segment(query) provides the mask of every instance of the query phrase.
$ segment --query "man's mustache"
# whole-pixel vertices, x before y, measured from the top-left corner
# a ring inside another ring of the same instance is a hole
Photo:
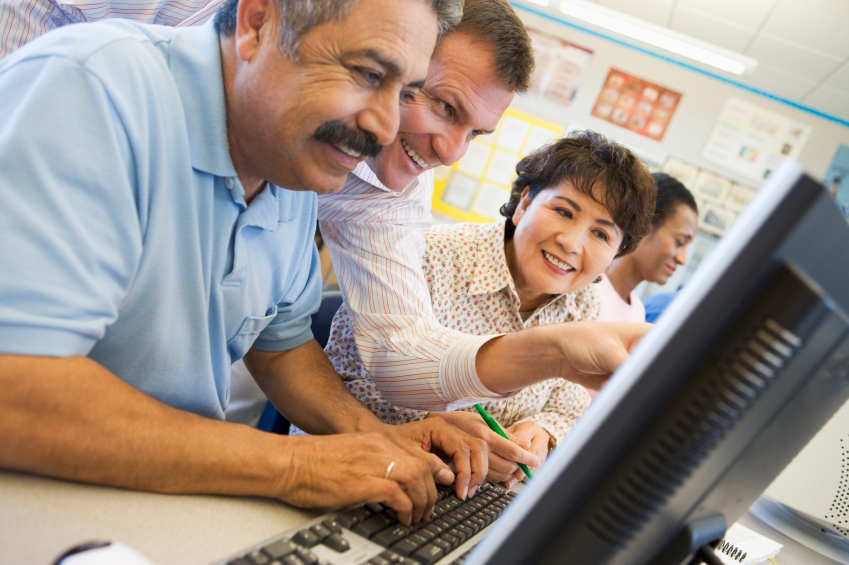
[[[376,140],[374,135],[362,129],[349,127],[339,120],[334,120],[323,124],[316,131],[313,137],[319,141],[327,142],[334,145],[343,146],[368,157],[376,157],[383,148]]]

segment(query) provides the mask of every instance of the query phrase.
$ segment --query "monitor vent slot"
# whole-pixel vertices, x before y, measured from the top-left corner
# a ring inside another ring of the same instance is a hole
[[[847,450],[847,442],[840,438],[841,464],[841,473],[838,486],[828,514],[824,517],[841,535],[849,537],[849,470],[846,469],[849,464],[849,450]]]
[[[633,464],[625,476],[596,508],[588,523],[588,528],[603,540],[617,548],[623,548],[711,452],[717,444],[748,411],[802,345],[801,340],[771,319],[767,319],[732,349],[733,353],[714,369],[710,377],[703,380],[671,425],[655,436],[653,442]]]

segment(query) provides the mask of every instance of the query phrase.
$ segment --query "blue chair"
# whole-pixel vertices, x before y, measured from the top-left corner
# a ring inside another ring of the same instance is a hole
[[[332,321],[337,311],[343,302],[341,292],[337,291],[323,293],[319,310],[312,316],[311,329],[315,339],[323,349],[326,345],[329,337]],[[265,407],[257,425],[257,429],[273,433],[288,435],[290,423],[276,409],[269,400]]]

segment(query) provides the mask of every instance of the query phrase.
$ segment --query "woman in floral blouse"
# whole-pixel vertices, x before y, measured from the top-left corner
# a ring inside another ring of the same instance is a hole
[[[630,252],[648,230],[656,191],[652,177],[629,150],[593,132],[578,132],[532,154],[519,162],[510,200],[500,211],[508,221],[494,224],[463,223],[437,227],[427,232],[423,266],[435,313],[444,327],[472,334],[496,336],[543,324],[595,320],[599,311],[598,293],[593,284],[614,258]],[[583,387],[559,378],[547,380],[497,400],[484,403],[486,410],[511,434],[512,444],[490,431],[470,405],[442,415],[388,404],[361,364],[344,304],[335,316],[326,352],[351,392],[385,423],[399,424],[428,417],[440,417],[487,442],[490,447],[490,479],[511,484],[522,477],[516,460],[538,467],[555,444],[570,430],[579,416],[587,409],[591,397]]]

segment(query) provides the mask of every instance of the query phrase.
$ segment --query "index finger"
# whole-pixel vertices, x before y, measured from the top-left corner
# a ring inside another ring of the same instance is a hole
[[[515,443],[505,439],[494,433],[488,439],[488,445],[491,452],[507,460],[518,463],[522,463],[530,467],[535,468],[541,465],[541,461],[531,452],[521,448]]]
[[[469,492],[473,493],[485,479],[488,472],[488,450],[486,442],[477,439],[446,423],[447,424],[435,426],[432,430],[432,442],[436,446],[453,460],[456,473],[455,490],[457,497],[462,500],[466,498]]]

